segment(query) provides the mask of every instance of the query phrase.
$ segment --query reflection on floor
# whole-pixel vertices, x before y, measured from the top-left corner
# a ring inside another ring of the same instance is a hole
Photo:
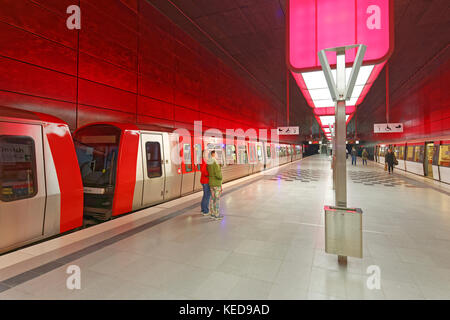
[[[388,175],[384,172],[362,171],[352,171],[354,170],[348,172],[349,176],[353,183],[361,183],[365,185],[374,185],[381,184],[390,187],[399,186],[403,185],[410,188],[417,188],[420,186],[409,183],[406,179],[393,175]]]
[[[319,299],[450,299],[450,200],[448,195],[397,174],[389,176],[382,167],[371,163],[366,167],[348,165],[348,206],[363,208],[364,259],[350,258],[346,267],[337,265],[337,257],[324,253],[323,205],[335,204],[329,158],[322,156],[313,156],[285,167],[275,174],[225,194],[221,200],[221,213],[226,217],[221,221],[215,221],[200,215],[200,206],[188,209],[173,217],[78,257],[55,269],[33,277],[21,284],[8,286],[0,295],[0,299]],[[68,290],[66,284],[68,275],[66,271],[69,265],[79,266],[81,271],[81,290]],[[377,265],[381,271],[381,289],[367,289],[367,267]]]

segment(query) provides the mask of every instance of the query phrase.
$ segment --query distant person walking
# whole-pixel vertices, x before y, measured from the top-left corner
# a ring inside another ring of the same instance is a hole
[[[213,150],[211,153],[211,159],[208,163],[208,167],[207,167],[209,175],[209,184],[211,192],[211,199],[210,203],[211,217],[217,220],[222,220],[223,216],[219,214],[219,207],[220,195],[222,191],[222,179],[223,181],[221,169],[217,162],[216,156],[216,152]]]
[[[367,165],[368,155],[368,153],[366,149],[364,147],[362,154],[362,161],[363,165]]]
[[[394,165],[397,161],[395,155],[392,150],[393,149],[389,148],[385,156],[385,162],[386,162],[388,166],[388,170],[389,174],[393,173],[394,167]]]
[[[357,152],[355,148],[356,147],[353,147],[351,152],[352,160],[352,165],[355,165],[356,167],[357,156]]]
[[[202,184],[203,190],[203,196],[201,202],[201,211],[204,216],[210,215],[209,214],[209,204],[211,196],[211,192],[209,184],[209,174],[205,157],[203,157],[202,156],[202,161],[200,170],[201,172],[200,183]],[[204,150],[204,156],[205,156],[206,152]]]

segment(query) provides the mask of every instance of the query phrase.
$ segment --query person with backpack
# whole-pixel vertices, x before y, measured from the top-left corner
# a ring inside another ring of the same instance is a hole
[[[218,163],[216,158],[217,156],[214,150],[211,153],[211,158],[209,162],[207,167],[209,175],[209,184],[211,192],[211,199],[210,204],[211,218],[214,218],[215,220],[219,220],[223,219],[223,215],[219,215],[219,207],[220,197],[222,190],[222,181],[223,179],[221,169]]]

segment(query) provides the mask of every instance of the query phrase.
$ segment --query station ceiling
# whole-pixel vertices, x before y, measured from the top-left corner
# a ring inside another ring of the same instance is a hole
[[[286,103],[286,85],[285,36],[286,0],[148,0],[186,32],[230,66],[238,73],[249,80],[259,89],[276,97],[284,107]],[[401,99],[405,94],[448,60],[450,56],[450,2],[446,0],[394,0],[395,42],[394,52],[389,62],[389,87],[391,104],[395,103],[396,99]],[[357,109],[357,133],[368,134],[372,133],[373,123],[385,121],[386,75],[384,69],[363,102]],[[311,110],[292,77],[290,77],[290,125],[300,125],[302,133],[308,133],[313,123],[313,133],[318,133],[318,127]],[[348,124],[348,132],[354,131],[354,119]]]

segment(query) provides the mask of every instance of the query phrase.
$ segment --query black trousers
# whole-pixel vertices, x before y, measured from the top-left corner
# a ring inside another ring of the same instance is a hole
[[[389,173],[392,171],[393,174],[394,166],[393,164],[392,164],[388,164],[388,169]]]

